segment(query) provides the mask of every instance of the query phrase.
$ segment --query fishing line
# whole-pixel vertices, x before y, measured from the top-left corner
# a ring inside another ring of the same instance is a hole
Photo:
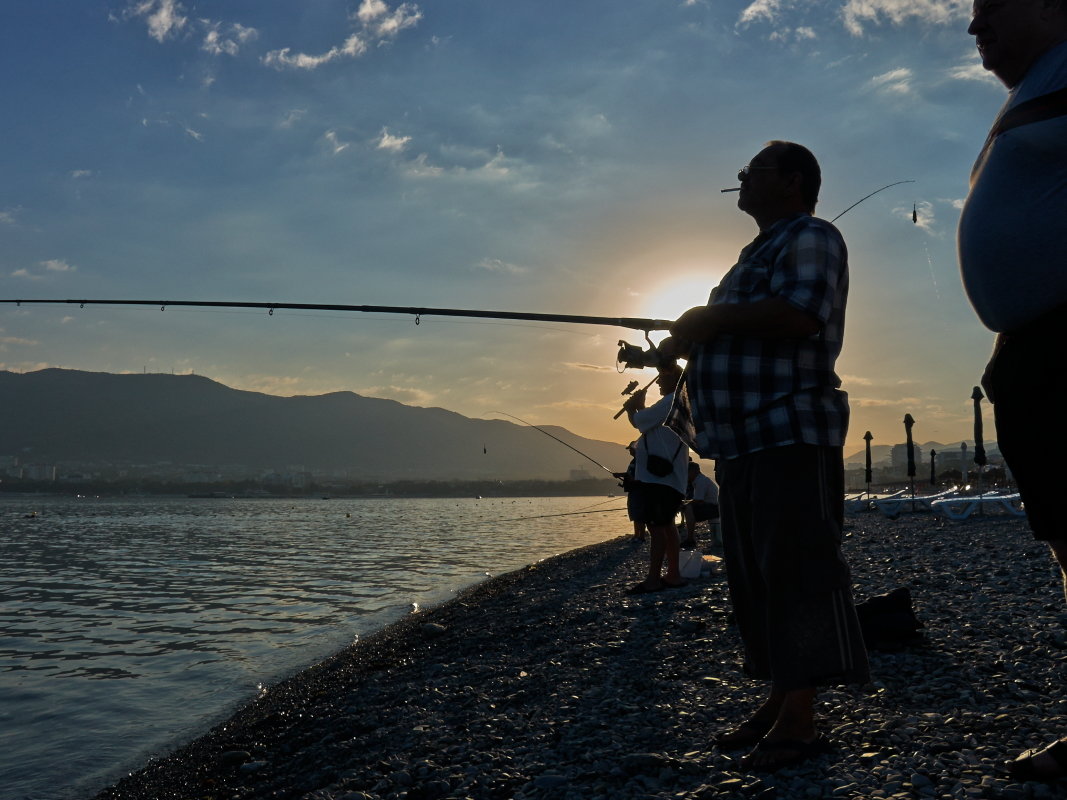
[[[582,515],[604,513],[615,513],[627,510],[624,506],[618,508],[597,510],[591,511],[578,511],[527,517],[493,520],[493,524],[501,522],[522,521],[526,521],[575,515]]]
[[[615,476],[615,472],[573,446],[552,434],[537,426],[513,415],[500,411],[492,411],[491,414],[498,414],[509,417],[537,430],[553,439],[574,451],[613,476]]]
[[[941,300],[938,284],[937,283],[931,256],[926,243],[924,240],[923,247],[927,258],[931,279],[935,292],[936,299],[940,302]]]

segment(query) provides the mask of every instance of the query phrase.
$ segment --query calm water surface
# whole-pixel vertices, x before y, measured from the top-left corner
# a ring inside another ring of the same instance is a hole
[[[459,588],[564,551],[628,533],[623,498],[451,499],[344,499],[322,500],[15,497],[0,499],[0,795],[15,800],[63,800],[86,797],[149,758],[205,730],[266,686],[414,610],[446,600]]]

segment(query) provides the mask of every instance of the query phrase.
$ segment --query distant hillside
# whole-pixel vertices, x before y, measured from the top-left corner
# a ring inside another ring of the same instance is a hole
[[[280,397],[234,389],[196,375],[90,373],[70,370],[48,369],[24,374],[0,371],[0,456],[17,456],[22,462],[151,464],[159,462],[212,466],[241,464],[264,470],[300,465],[308,471],[346,471],[351,478],[375,480],[481,480],[568,479],[571,470],[582,469],[599,478],[607,474],[573,451],[532,428],[500,420],[476,420],[439,408],[419,408],[345,392],[314,396]],[[542,427],[615,472],[623,470],[629,457],[619,444],[580,438],[560,427]]]

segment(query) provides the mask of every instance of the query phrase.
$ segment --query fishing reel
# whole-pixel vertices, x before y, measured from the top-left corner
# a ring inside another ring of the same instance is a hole
[[[669,337],[662,342],[658,348],[652,341],[646,331],[645,338],[649,348],[645,349],[620,339],[618,343],[620,347],[617,357],[617,363],[622,365],[620,372],[627,368],[639,369],[650,367],[658,370],[663,368],[676,366],[679,356],[676,339]]]

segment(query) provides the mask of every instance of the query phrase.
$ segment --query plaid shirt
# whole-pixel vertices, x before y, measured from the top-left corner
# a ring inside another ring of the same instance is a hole
[[[803,214],[778,221],[742,250],[738,262],[711,293],[709,305],[727,304],[740,305],[778,297],[819,319],[822,331],[805,339],[774,338],[721,334],[694,348],[666,424],[703,457],[731,459],[764,449],[792,444],[843,446],[849,415],[847,397],[833,368],[841,349],[848,284],[847,250],[838,230],[825,221]]]

